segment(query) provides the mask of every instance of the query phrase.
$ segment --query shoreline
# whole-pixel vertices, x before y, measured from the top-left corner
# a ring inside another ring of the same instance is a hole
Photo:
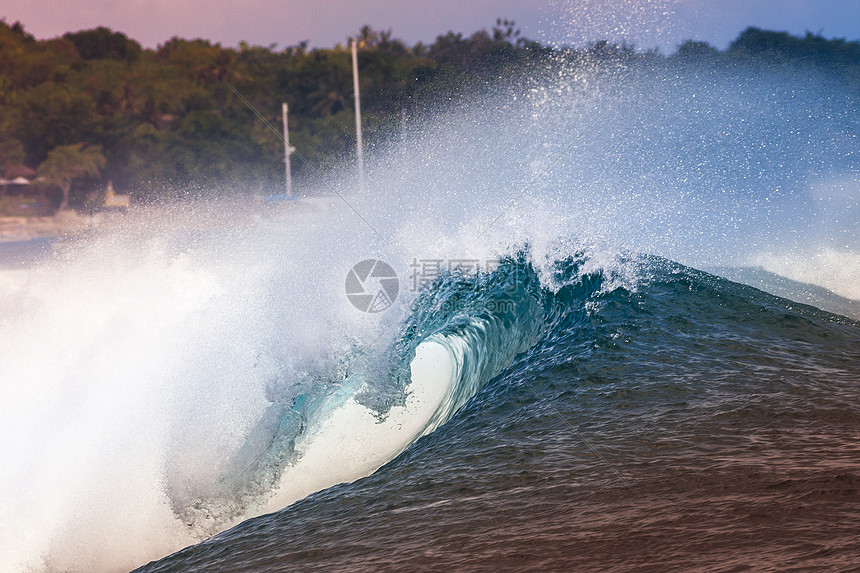
[[[70,210],[59,212],[55,216],[45,217],[0,216],[0,270],[27,269],[52,253],[56,244],[64,241],[82,237],[117,220],[123,214],[102,212],[91,215]]]
[[[99,214],[93,216],[80,214],[75,211],[63,211],[49,217],[0,216],[0,243],[24,242],[36,239],[56,239],[66,236],[71,236],[83,233],[100,225],[103,217]]]

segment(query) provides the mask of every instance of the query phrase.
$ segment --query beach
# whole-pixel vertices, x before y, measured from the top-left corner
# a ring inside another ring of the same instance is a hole
[[[104,222],[104,214],[88,215],[83,215],[71,210],[59,212],[55,215],[50,217],[23,217],[19,216],[9,217],[0,217],[0,242],[8,242],[29,241],[35,239],[55,238],[83,233],[99,225]]]
[[[113,212],[106,212],[91,214],[81,214],[72,210],[58,212],[52,217],[0,217],[0,269],[20,269],[29,267],[50,254],[57,242],[81,237],[98,229],[103,229],[120,223],[125,213]]]

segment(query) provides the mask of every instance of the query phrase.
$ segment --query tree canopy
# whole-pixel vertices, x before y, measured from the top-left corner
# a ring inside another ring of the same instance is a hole
[[[254,190],[283,178],[282,142],[256,114],[279,130],[281,102],[289,103],[291,142],[305,160],[293,163],[298,179],[351,155],[354,148],[354,115],[349,40],[330,48],[309,48],[307,41],[285,48],[253,46],[242,41],[235,49],[200,39],[173,38],[151,50],[122,34],[104,27],[65,34],[59,38],[38,41],[19,24],[0,23],[0,168],[19,162],[34,168],[50,160],[40,172],[64,189],[65,203],[84,197],[88,186],[103,187],[107,180],[139,197],[168,193],[179,186],[218,187],[228,181],[231,188]],[[815,66],[832,70],[842,79],[860,87],[860,43],[826,39],[810,33],[803,37],[751,28],[744,30],[725,52],[693,39],[680,45],[676,53],[666,57],[655,51],[639,52],[630,46],[599,42],[579,50],[550,48],[523,38],[513,22],[500,19],[490,28],[467,36],[451,32],[438,36],[433,43],[409,46],[389,32],[365,26],[357,32],[365,140],[371,146],[382,139],[392,121],[433,109],[457,92],[497,83],[518,69],[552,58],[594,58],[654,65],[756,65]],[[60,158],[82,166],[73,177],[60,177]],[[70,185],[73,180],[82,182],[75,192]]]
[[[63,191],[63,201],[59,209],[67,209],[69,205],[69,198],[71,186],[74,180],[86,176],[97,177],[105,166],[106,162],[100,145],[89,146],[84,143],[75,144],[59,146],[49,151],[47,159],[40,164],[38,171],[39,177],[47,183],[55,185]]]

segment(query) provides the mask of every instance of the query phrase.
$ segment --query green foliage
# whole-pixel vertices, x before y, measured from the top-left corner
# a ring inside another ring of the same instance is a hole
[[[63,201],[59,209],[67,209],[69,205],[69,195],[73,180],[86,176],[97,177],[107,164],[100,145],[87,146],[84,142],[70,145],[59,146],[50,151],[46,160],[40,164],[37,172],[42,181],[48,185],[55,185],[63,191]]]
[[[0,134],[0,177],[6,172],[8,168],[18,166],[24,164],[24,150],[22,142],[18,140],[10,138],[4,138]]]
[[[843,39],[829,40],[809,32],[802,39],[783,32],[768,31],[751,27],[743,31],[730,47],[728,52],[752,57],[805,62],[823,66],[836,66],[857,65],[860,61],[860,42],[848,42]]]
[[[56,83],[47,81],[19,93],[14,104],[9,106],[12,114],[10,134],[23,142],[30,162],[37,163],[46,157],[49,149],[82,140],[93,140],[98,130],[99,118],[96,113],[95,104],[90,94],[63,83]]]
[[[120,32],[113,32],[105,27],[99,27],[93,30],[87,30],[74,33],[67,33],[62,38],[69,41],[76,47],[78,52],[85,60],[114,59],[129,62],[133,62],[139,59],[142,52],[141,46],[136,42],[128,38]]]
[[[298,152],[293,167],[298,180],[340,162],[354,154],[354,119],[350,40],[329,49],[309,49],[307,42],[284,48],[252,46],[242,41],[235,50],[205,40],[173,38],[154,50],[141,48],[133,39],[104,27],[72,33],[48,41],[35,40],[18,22],[10,26],[0,19],[0,161],[35,165],[68,195],[72,182],[102,187],[109,178],[121,189],[156,195],[187,186],[256,190],[265,185],[279,185],[283,174],[281,131],[281,101],[289,103],[291,140]],[[370,147],[387,135],[387,126],[398,123],[401,113],[420,114],[441,106],[451,97],[516,77],[518,69],[545,69],[544,58],[565,59],[573,66],[605,62],[613,66],[706,65],[710,66],[763,65],[827,68],[841,81],[860,87],[860,43],[826,39],[810,34],[802,38],[751,28],[743,32],[727,51],[721,52],[703,42],[686,41],[671,58],[604,41],[580,50],[549,48],[523,38],[513,21],[498,19],[493,27],[467,36],[449,31],[428,45],[408,46],[387,31],[364,26],[357,33],[365,140]],[[61,169],[58,152],[70,162]],[[77,154],[90,154],[90,163]]]
[[[688,40],[679,45],[674,58],[690,62],[710,62],[718,60],[720,56],[720,51],[711,46],[706,42]]]

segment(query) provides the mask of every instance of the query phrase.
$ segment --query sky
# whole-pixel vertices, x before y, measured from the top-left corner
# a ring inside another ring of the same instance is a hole
[[[254,45],[286,47],[308,39],[311,46],[330,47],[352,35],[365,23],[382,30],[392,29],[394,36],[412,45],[419,41],[430,43],[439,35],[451,30],[468,35],[479,29],[491,28],[498,17],[513,19],[526,37],[553,45],[580,45],[603,38],[634,43],[639,48],[659,47],[668,54],[684,39],[704,40],[723,50],[748,25],[802,35],[808,30],[832,38],[860,39],[860,0],[391,0],[163,0],[0,0],[0,17],[10,24],[20,20],[27,31],[41,39],[55,37],[64,33],[103,26],[123,32],[147,47],[155,47],[174,36],[208,39],[226,46],[237,46],[240,40]]]

